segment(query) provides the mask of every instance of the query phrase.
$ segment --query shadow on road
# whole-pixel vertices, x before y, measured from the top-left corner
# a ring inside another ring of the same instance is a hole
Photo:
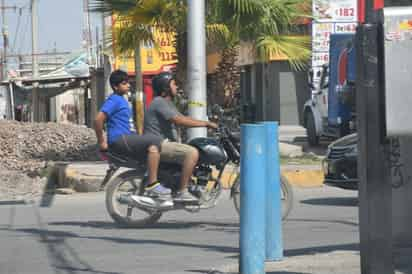
[[[320,222],[325,223],[340,224],[352,226],[357,226],[360,225],[356,222],[352,222],[340,220],[330,220],[312,219],[308,219],[292,218],[288,218],[287,221],[290,222],[301,222],[318,223]]]
[[[32,228],[28,229],[28,228],[15,229],[5,228],[0,228],[0,230],[7,231],[11,231],[29,234],[40,237],[40,242],[46,243],[51,252],[50,253],[51,257],[61,253],[57,253],[53,245],[49,246],[48,244],[53,243],[65,243],[65,239],[72,238],[85,240],[89,239],[107,241],[120,244],[141,245],[150,245],[169,246],[182,247],[197,248],[207,250],[211,250],[219,252],[228,253],[238,253],[238,248],[223,246],[204,244],[199,244],[187,242],[182,242],[162,240],[150,239],[141,239],[129,238],[88,236],[82,236],[78,234],[71,232],[53,230]]]
[[[265,274],[312,274],[308,272],[295,272],[281,271],[282,272],[277,271],[275,272],[268,272]]]
[[[359,244],[357,243],[355,244],[331,245],[327,246],[307,247],[309,248],[293,249],[285,250],[284,255],[287,256],[295,256],[306,255],[316,253],[329,253],[335,251],[359,251]]]
[[[360,249],[358,242],[353,244],[332,245],[324,246],[319,246],[303,248],[295,249],[289,249],[284,251],[284,256],[289,257],[306,255],[318,253],[328,253],[336,251],[359,251]],[[238,258],[238,255],[232,255],[234,256],[230,256],[227,258]]]
[[[202,270],[186,270],[185,272],[195,273],[208,274],[224,274],[226,273],[218,271]],[[266,272],[266,274],[309,274],[311,273],[296,272],[280,271],[282,272],[275,271],[277,272]]]
[[[37,220],[37,224],[39,228],[15,228],[14,221],[14,217],[16,213],[14,206],[11,209],[9,224],[6,228],[0,228],[1,231],[6,231],[29,234],[38,238],[39,243],[43,243],[46,248],[50,265],[56,274],[74,274],[78,273],[93,274],[122,274],[118,272],[112,272],[100,271],[95,269],[83,259],[79,256],[78,252],[66,242],[66,238],[75,238],[80,237],[76,234],[71,232],[61,231],[51,231],[46,228],[46,224],[43,222],[39,211],[37,207],[33,205],[33,209]]]
[[[331,197],[327,198],[318,198],[314,199],[302,200],[301,203],[306,204],[313,205],[340,206],[353,207],[358,206],[358,198],[356,197]]]
[[[88,227],[102,229],[116,229],[120,228],[125,229],[137,229],[141,230],[150,229],[183,229],[200,228],[204,228],[208,231],[239,232],[239,223],[229,223],[207,222],[185,222],[171,221],[158,223],[151,225],[146,225],[142,227],[133,228],[120,225],[113,222],[97,221],[75,222],[71,221],[69,222],[49,222],[48,225],[55,226],[69,226]]]

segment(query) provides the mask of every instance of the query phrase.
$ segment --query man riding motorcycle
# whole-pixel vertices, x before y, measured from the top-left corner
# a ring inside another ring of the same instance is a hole
[[[161,138],[160,161],[171,163],[177,163],[182,165],[182,171],[180,179],[180,186],[173,200],[175,201],[188,202],[197,201],[197,198],[188,192],[187,188],[194,169],[199,159],[199,153],[197,149],[191,146],[185,144],[177,143],[177,133],[176,126],[193,127],[206,127],[214,129],[218,128],[217,124],[207,121],[196,120],[181,114],[176,108],[172,101],[177,94],[177,85],[173,75],[169,72],[162,72],[153,78],[152,83],[153,89],[155,93],[155,97],[145,114],[144,121],[144,130],[145,134],[149,134]]]

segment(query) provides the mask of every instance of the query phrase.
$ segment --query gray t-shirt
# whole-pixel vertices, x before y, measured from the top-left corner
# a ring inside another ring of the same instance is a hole
[[[144,132],[158,136],[164,139],[168,139],[171,141],[177,141],[177,131],[175,125],[169,120],[179,115],[182,115],[176,108],[174,104],[170,101],[160,96],[156,96],[153,100],[145,114],[144,119]]]

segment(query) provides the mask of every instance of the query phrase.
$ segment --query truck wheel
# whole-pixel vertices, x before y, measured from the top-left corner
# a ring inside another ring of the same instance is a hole
[[[308,140],[309,145],[313,146],[317,146],[319,143],[319,136],[317,136],[316,130],[315,119],[313,114],[310,110],[307,115],[306,128]]]

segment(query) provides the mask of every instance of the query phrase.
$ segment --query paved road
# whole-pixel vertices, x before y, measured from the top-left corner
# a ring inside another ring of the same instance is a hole
[[[123,229],[115,226],[105,211],[103,193],[79,194],[71,196],[56,196],[48,208],[39,208],[28,205],[0,205],[0,274],[21,274],[82,273],[86,274],[145,273],[163,274],[170,273],[206,273],[212,268],[236,262],[238,250],[238,220],[232,202],[223,198],[217,208],[192,215],[185,212],[166,213],[163,217],[160,224],[153,228],[141,229]],[[288,221],[284,225],[285,254],[289,256],[317,252],[328,252],[334,250],[357,249],[358,237],[357,205],[356,192],[323,187],[312,189],[296,189],[297,202]]]

